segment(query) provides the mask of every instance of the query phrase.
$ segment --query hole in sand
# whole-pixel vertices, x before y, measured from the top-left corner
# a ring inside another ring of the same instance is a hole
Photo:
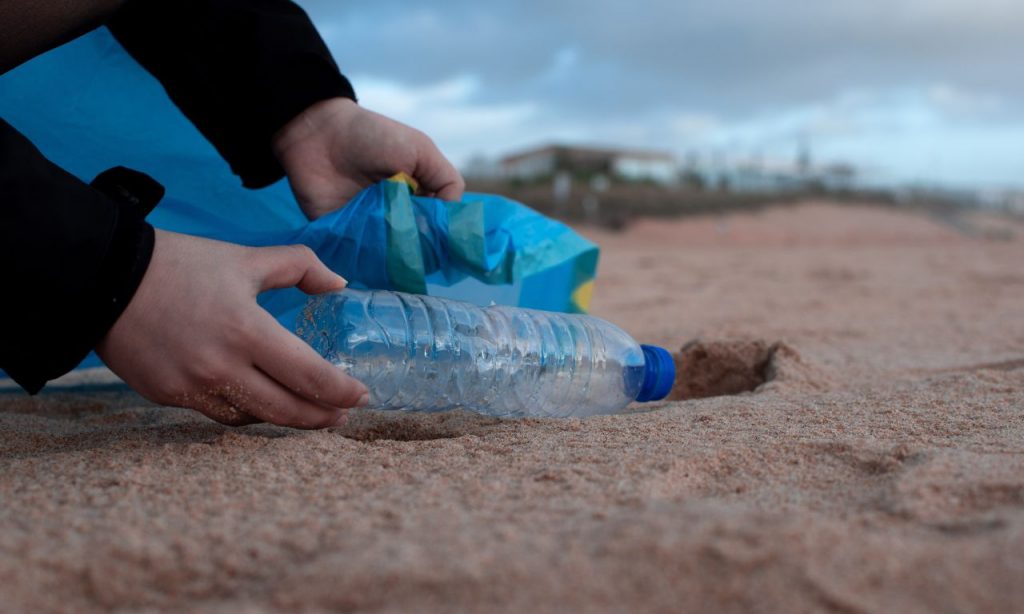
[[[384,440],[410,442],[455,438],[465,434],[472,426],[472,419],[454,415],[420,414],[401,414],[394,412],[378,412],[370,410],[351,411],[347,423],[332,430],[347,438],[365,442]]]
[[[694,340],[685,344],[675,355],[677,378],[670,398],[674,400],[694,399],[737,394],[754,391],[767,382],[774,380],[780,372],[780,360],[799,361],[799,357],[793,349],[781,342],[770,343],[762,340],[745,340],[711,341]]]

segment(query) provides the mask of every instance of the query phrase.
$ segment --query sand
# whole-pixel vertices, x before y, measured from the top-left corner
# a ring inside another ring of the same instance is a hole
[[[347,427],[304,433],[262,425],[227,429],[188,411],[151,406],[132,394],[114,391],[0,395],[0,602],[4,611],[100,610],[309,611],[825,611],[848,612],[1020,611],[1024,585],[1024,227],[983,215],[944,221],[878,207],[813,203],[735,216],[640,222],[621,235],[585,229],[605,246],[593,312],[618,322],[641,340],[680,349],[679,369],[694,376],[671,400],[633,409],[629,414],[585,420],[493,420],[464,413],[424,416],[356,412]]]

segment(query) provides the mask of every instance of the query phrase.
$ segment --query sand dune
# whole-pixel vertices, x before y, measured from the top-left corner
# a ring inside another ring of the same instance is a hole
[[[0,395],[0,601],[5,611],[120,608],[225,611],[313,610],[630,611],[1014,611],[1024,599],[1024,227],[978,216],[951,224],[878,207],[818,203],[733,216],[639,223],[621,235],[587,229],[604,247],[593,309],[643,340],[678,349],[682,385],[672,399],[619,416],[569,421],[499,421],[464,413],[424,416],[356,412],[346,426],[321,432],[301,432],[261,425],[229,430],[188,411],[150,406],[133,394],[114,391]]]

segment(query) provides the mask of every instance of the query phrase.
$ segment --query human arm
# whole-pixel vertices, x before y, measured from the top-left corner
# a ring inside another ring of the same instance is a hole
[[[109,367],[142,395],[158,403],[190,407],[226,424],[243,424],[258,420],[305,428],[329,426],[344,416],[344,408],[359,404],[366,388],[329,364],[280,325],[255,302],[256,293],[267,288],[296,286],[310,293],[340,289],[345,284],[304,247],[249,248],[154,230],[142,218],[160,194],[151,194],[151,182],[132,185],[108,184],[102,189],[85,184],[47,160],[26,138],[0,119],[0,257],[9,294],[0,303],[0,367],[28,391],[34,394],[49,380],[75,367],[94,346]]]
[[[147,269],[153,245],[153,228],[144,221],[144,213],[127,202],[118,202],[49,162],[24,136],[0,119],[0,261],[4,267],[4,300],[0,301],[0,367],[29,392],[39,391],[46,381],[67,372],[80,362],[124,310]]]
[[[303,9],[286,0],[129,0],[106,22],[109,29],[126,50],[163,85],[172,100],[218,150],[246,187],[257,188],[271,184],[285,175],[272,150],[272,136],[284,125],[316,102],[334,97],[356,98],[349,82],[342,74]]]
[[[299,6],[285,0],[129,0],[108,23],[113,34],[142,65],[159,79],[177,105],[216,147],[247,187],[263,187],[287,175],[301,209],[312,219],[340,207],[364,187],[402,171],[418,181],[423,191],[452,201],[461,198],[464,184],[460,174],[424,133],[358,106],[350,82],[341,74],[316,30]]]

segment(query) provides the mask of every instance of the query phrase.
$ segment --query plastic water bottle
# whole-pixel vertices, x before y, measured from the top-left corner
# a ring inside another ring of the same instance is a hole
[[[639,345],[621,329],[599,318],[501,306],[482,307],[448,299],[386,291],[347,290],[310,298],[296,324],[296,333],[328,360],[365,384],[370,392],[369,408],[414,411],[442,411],[459,407],[498,417],[579,417],[620,412],[632,401],[653,401],[666,397],[676,376],[673,358],[664,348]]]

